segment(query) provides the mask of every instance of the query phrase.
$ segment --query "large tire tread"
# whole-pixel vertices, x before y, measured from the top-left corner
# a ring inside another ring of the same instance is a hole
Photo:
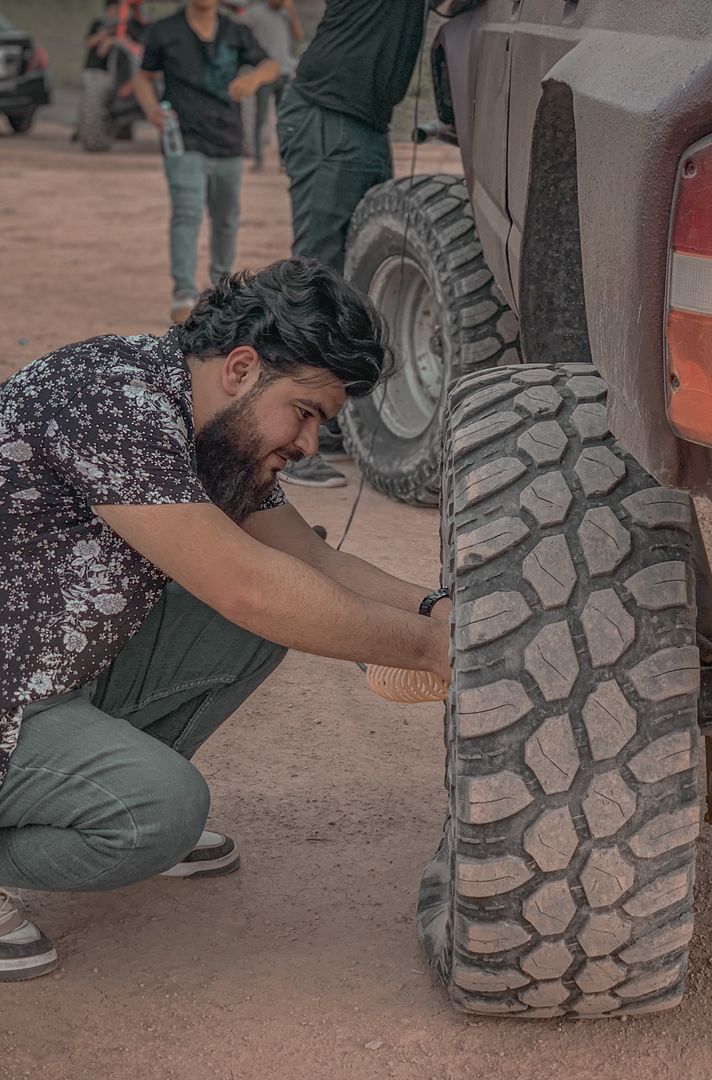
[[[688,495],[659,487],[615,441],[606,428],[605,384],[589,364],[498,370],[461,380],[451,392],[446,424],[443,553],[455,610],[453,645],[455,679],[447,721],[449,815],[440,849],[424,875],[419,906],[419,928],[431,961],[447,984],[454,1003],[466,1011],[531,1017],[616,1015],[655,1011],[675,1005],[682,997],[692,920],[695,844],[700,820],[696,775],[698,736],[696,708],[699,680],[691,542],[694,523]]]
[[[505,301],[486,264],[474,226],[470,201],[463,178],[449,175],[424,175],[389,181],[372,189],[358,207],[351,222],[345,275],[365,290],[370,282],[360,279],[359,270],[364,252],[373,247],[384,224],[405,229],[406,250],[412,255],[409,242],[419,241],[418,251],[426,251],[441,294],[440,305],[448,357],[447,382],[491,365],[519,363],[518,320]],[[380,422],[377,409],[368,401],[349,403],[342,422],[345,445],[373,487],[402,502],[438,506],[440,487],[440,426],[446,398],[445,392],[433,426],[422,446],[409,446],[399,467],[393,468],[394,454],[385,437],[374,429]]]

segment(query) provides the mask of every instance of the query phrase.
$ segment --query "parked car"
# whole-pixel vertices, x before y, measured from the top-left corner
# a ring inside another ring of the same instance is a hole
[[[37,108],[50,103],[51,98],[48,74],[48,58],[45,49],[35,44],[31,35],[14,28],[6,18],[0,15],[0,112],[5,114],[13,131],[19,135],[30,131]]]
[[[419,175],[375,187],[353,217],[345,274],[370,293],[389,319],[404,368],[379,396],[348,403],[344,435],[371,482],[390,495],[417,502],[441,501],[443,582],[451,592],[453,681],[445,724],[448,812],[440,845],[422,880],[417,924],[428,955],[457,1006],[470,1012],[521,1018],[622,1016],[665,1010],[681,1001],[692,929],[696,839],[699,831],[698,750],[701,734],[711,736],[712,579],[691,495],[712,496],[712,27],[708,0],[453,0],[433,49],[433,76],[442,131],[460,144],[463,175]]]

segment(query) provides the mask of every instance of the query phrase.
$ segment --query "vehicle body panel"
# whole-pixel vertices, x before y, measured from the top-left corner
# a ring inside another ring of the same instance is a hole
[[[50,95],[47,73],[42,69],[27,70],[34,48],[34,43],[30,36],[21,31],[0,29],[0,113],[19,114],[49,103]]]
[[[486,0],[474,9],[449,20],[439,36],[446,53],[457,131],[485,255],[498,282],[520,316],[525,359],[541,361],[538,329],[528,324],[542,317],[541,305],[528,303],[528,293],[538,286],[530,268],[542,275],[555,271],[561,249],[580,252],[581,308],[586,320],[590,357],[608,381],[611,429],[630,453],[662,483],[712,495],[712,451],[675,438],[666,420],[664,376],[664,312],[669,223],[677,166],[685,149],[712,130],[712,7],[707,0],[651,0],[623,5],[617,0],[523,0],[519,5]],[[562,230],[572,228],[555,185],[538,181],[539,145],[547,136],[548,104],[563,92],[569,97],[577,184],[576,243],[569,243]],[[545,310],[555,342],[557,320],[563,328],[571,316],[569,296],[557,308],[555,296]],[[510,40],[507,60],[499,53],[485,62],[481,42],[498,42],[501,35]],[[466,63],[481,69],[461,74],[464,37],[471,41]],[[501,196],[502,144],[507,147],[506,192]],[[547,237],[531,226],[535,219],[548,221]],[[518,19],[503,19],[503,10],[517,8]],[[507,123],[502,120],[502,101],[508,101]]]

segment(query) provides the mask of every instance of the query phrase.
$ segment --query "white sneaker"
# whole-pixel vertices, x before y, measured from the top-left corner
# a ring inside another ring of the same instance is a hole
[[[231,838],[215,832],[203,831],[197,845],[182,861],[166,871],[162,872],[161,876],[178,877],[197,877],[225,875],[237,870],[240,865],[240,856],[236,844]]]
[[[171,306],[170,319],[172,324],[181,324],[185,322],[191,313],[197,301],[197,297],[192,295],[180,294],[174,296]]]
[[[18,905],[18,895],[0,887],[0,981],[16,981],[25,980],[49,973],[57,967],[58,959],[55,947],[33,923],[25,919]]]

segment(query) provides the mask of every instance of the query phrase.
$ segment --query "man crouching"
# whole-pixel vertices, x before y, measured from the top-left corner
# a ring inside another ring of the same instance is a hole
[[[0,388],[0,604],[2,611],[0,691],[0,981],[30,978],[54,969],[58,957],[52,944],[19,910],[11,890],[111,890],[160,873],[176,876],[227,873],[240,862],[233,840],[204,828],[209,808],[209,788],[190,760],[197,749],[275,669],[288,647],[323,656],[429,670],[449,680],[447,602],[422,604],[427,589],[398,580],[324,543],[286,501],[275,479],[286,463],[317,451],[319,424],[335,416],[348,396],[370,394],[391,365],[382,322],[370,303],[332,271],[308,260],[292,259],[258,273],[225,278],[202,297],[188,321],[161,337],[111,335],[68,346],[28,365]]]

